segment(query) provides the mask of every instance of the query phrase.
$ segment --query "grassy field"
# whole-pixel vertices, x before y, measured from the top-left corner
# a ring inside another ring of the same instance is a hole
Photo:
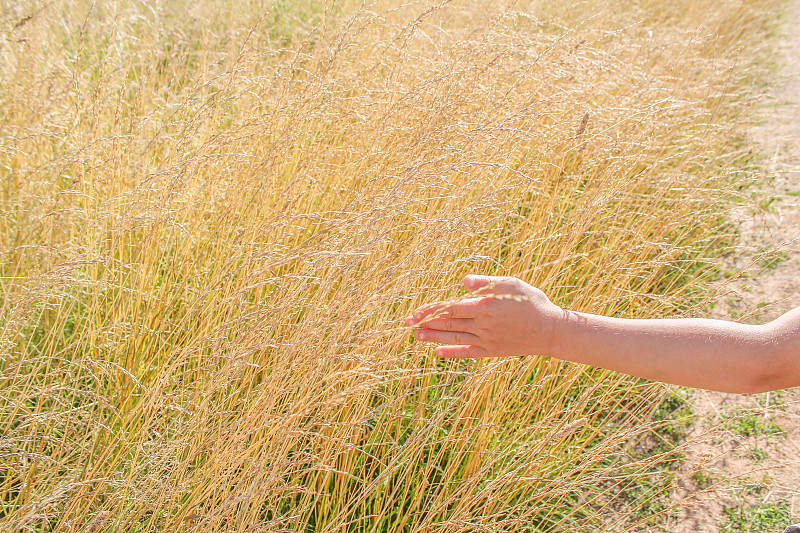
[[[479,361],[439,361],[402,326],[402,316],[421,303],[460,294],[459,281],[468,272],[519,276],[545,290],[559,306],[621,316],[658,317],[703,312],[717,257],[732,237],[722,215],[753,162],[737,132],[758,75],[753,63],[778,1],[710,1],[440,2],[170,1],[0,3],[0,528],[4,531],[468,532],[633,530],[652,496],[632,492],[666,454],[634,461],[626,451],[649,430],[662,389],[615,373],[535,357]]]

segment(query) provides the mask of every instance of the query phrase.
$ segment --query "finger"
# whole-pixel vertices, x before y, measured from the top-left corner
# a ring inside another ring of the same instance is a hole
[[[490,353],[485,349],[479,346],[470,345],[462,346],[454,346],[448,345],[446,346],[440,346],[435,349],[435,353],[438,357],[462,359],[467,358],[475,358],[492,357]]]
[[[433,318],[418,322],[419,326],[428,329],[452,332],[472,332],[476,325],[474,319]]]
[[[471,292],[474,292],[487,287],[497,282],[501,279],[493,276],[478,275],[470,274],[464,277],[462,282],[465,288]]]
[[[434,330],[430,329],[418,329],[415,333],[415,338],[420,341],[433,342],[444,344],[459,345],[474,344],[480,341],[479,337],[473,334],[459,331],[455,332]]]
[[[483,298],[468,298],[460,300],[453,300],[426,305],[421,307],[414,311],[413,316],[417,321],[427,318],[431,318],[435,317],[439,318],[443,317],[450,318],[476,318],[478,311],[477,307]]]

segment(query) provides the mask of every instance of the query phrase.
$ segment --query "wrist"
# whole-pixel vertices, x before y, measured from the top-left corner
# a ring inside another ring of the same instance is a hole
[[[558,354],[562,352],[561,348],[568,324],[568,311],[557,306],[553,305],[551,309],[545,315],[544,341],[540,355],[552,357],[560,358]]]

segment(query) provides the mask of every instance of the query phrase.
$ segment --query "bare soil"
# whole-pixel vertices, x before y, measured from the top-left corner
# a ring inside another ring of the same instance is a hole
[[[689,404],[695,415],[684,451],[686,457],[679,471],[679,490],[672,495],[672,504],[681,506],[644,531],[667,531],[676,533],[734,531],[729,525],[731,515],[741,511],[751,517],[761,509],[765,515],[780,509],[790,513],[792,521],[777,529],[750,524],[741,531],[781,531],[791,523],[800,523],[800,388],[759,395],[735,395],[696,390],[689,393]],[[741,230],[740,250],[729,258],[725,267],[728,278],[720,285],[721,296],[711,315],[717,318],[739,320],[752,323],[768,322],[800,304],[800,0],[789,0],[778,36],[778,70],[759,111],[760,120],[749,129],[749,136],[757,151],[763,154],[764,179],[744,192],[753,199],[736,207],[734,217]]]

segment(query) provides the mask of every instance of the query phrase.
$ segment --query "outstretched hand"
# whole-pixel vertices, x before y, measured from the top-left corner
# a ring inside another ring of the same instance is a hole
[[[625,373],[637,377],[685,386],[726,392],[755,393],[800,385],[800,306],[767,324],[751,325],[708,319],[685,318],[665,319],[627,319],[563,310],[553,304],[543,292],[516,278],[468,275],[462,283],[471,294],[467,297],[422,306],[405,319],[405,325],[415,327],[416,340],[438,343],[436,355],[449,358],[472,358],[529,355],[544,355]]]
[[[471,297],[425,305],[415,310],[413,315],[405,318],[405,325],[416,327],[415,336],[416,340],[443,344],[435,349],[436,356],[452,358],[472,358],[514,356],[532,354],[549,355],[557,324],[563,315],[563,311],[551,302],[543,292],[516,278],[474,275],[467,275],[462,282],[465,288],[472,293]]]

